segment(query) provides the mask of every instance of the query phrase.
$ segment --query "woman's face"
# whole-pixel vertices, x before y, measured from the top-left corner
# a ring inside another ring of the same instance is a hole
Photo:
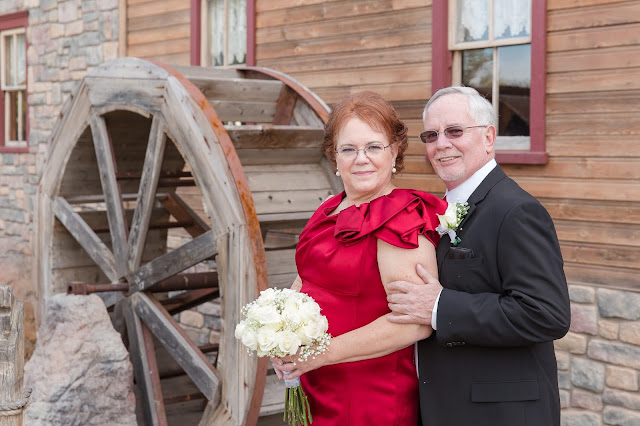
[[[392,177],[392,169],[397,153],[397,146],[391,146],[387,136],[373,129],[366,123],[355,117],[349,120],[338,134],[336,142],[336,150],[347,148],[358,150],[355,154],[346,154],[336,153],[337,168],[343,181],[347,197],[354,201],[366,202],[385,194]],[[373,145],[383,146],[387,148],[375,151],[369,148],[370,152],[366,154],[364,149]]]

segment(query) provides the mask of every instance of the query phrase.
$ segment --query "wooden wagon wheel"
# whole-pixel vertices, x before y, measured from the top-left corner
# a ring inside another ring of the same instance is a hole
[[[293,80],[274,71],[258,68],[228,69],[183,68],[175,69],[133,58],[124,58],[106,63],[87,75],[64,107],[52,137],[38,192],[37,275],[41,311],[51,295],[66,291],[69,283],[81,281],[100,294],[113,311],[114,324],[125,323],[146,424],[172,424],[172,419],[160,381],[163,371],[186,373],[207,405],[196,413],[200,424],[252,425],[257,423],[265,383],[266,363],[248,355],[232,335],[242,307],[268,285],[266,259],[263,238],[268,230],[302,225],[325,196],[340,189],[321,151],[322,125],[329,111],[325,104]],[[196,345],[172,315],[220,296],[221,326],[219,343]],[[291,280],[291,260],[269,268],[273,286]],[[286,195],[289,188],[281,188],[281,181],[295,175],[305,177],[292,184],[299,193],[297,198]],[[279,177],[272,188],[265,184],[264,173]],[[178,414],[176,424],[189,424],[183,412]],[[217,365],[206,352],[216,352]],[[172,359],[170,368],[165,365],[167,357]],[[314,183],[296,188],[303,181]],[[293,152],[293,161],[284,153]]]

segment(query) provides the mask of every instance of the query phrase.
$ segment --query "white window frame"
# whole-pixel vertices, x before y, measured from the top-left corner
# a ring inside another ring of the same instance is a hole
[[[10,119],[10,92],[17,92],[18,101],[18,105],[26,104],[26,79],[24,84],[20,85],[11,85],[7,84],[6,67],[5,65],[7,61],[5,46],[5,39],[12,36],[12,42],[14,45],[14,52],[17,52],[17,35],[22,34],[26,37],[26,29],[22,27],[0,31],[0,66],[2,67],[0,71],[0,89],[4,92],[5,100],[5,113],[3,118],[5,125],[4,146],[9,147],[22,148],[27,146],[27,140],[13,140],[9,139],[10,129],[9,123]],[[23,117],[22,108],[18,107],[16,113],[17,113],[18,135],[26,134],[26,129],[22,129]],[[13,60],[14,72],[17,76],[17,60]],[[25,65],[25,78],[26,76],[26,63]]]
[[[499,86],[497,82],[499,74],[498,47],[531,44],[532,39],[531,34],[525,37],[518,37],[494,40],[494,0],[489,0],[489,17],[488,40],[461,42],[456,41],[458,24],[457,20],[458,14],[457,0],[453,0],[449,2],[449,13],[448,38],[449,50],[452,51],[452,85],[462,85],[462,52],[466,50],[492,48],[493,54],[493,58],[492,103],[496,120],[498,123],[499,99]],[[496,150],[513,150],[526,151],[530,149],[530,136],[503,136],[497,135],[496,142]],[[533,0],[530,7],[534,7]]]

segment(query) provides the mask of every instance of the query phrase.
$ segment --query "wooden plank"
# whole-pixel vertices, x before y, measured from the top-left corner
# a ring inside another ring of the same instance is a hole
[[[640,90],[622,91],[588,92],[547,94],[546,99],[546,111],[547,115],[580,113],[595,114],[603,114],[626,113],[634,111],[640,112]]]
[[[228,78],[217,76],[217,69],[211,69],[206,76],[193,77],[189,79],[208,99],[217,100],[228,100],[237,102],[246,101],[268,103],[276,104],[281,92],[283,85],[279,80],[253,79],[241,78]],[[187,71],[187,75],[193,74]]]
[[[21,401],[24,405],[14,410],[4,409],[0,421],[0,426],[22,426],[24,422],[23,412],[29,400],[24,401],[23,388],[24,364],[24,304],[15,298],[11,286],[0,286],[0,384],[0,405],[11,405]]]
[[[52,210],[56,217],[65,227],[78,243],[100,268],[107,277],[113,282],[118,281],[119,275],[116,269],[116,263],[113,254],[80,216],[75,212],[67,201],[61,197],[56,197],[52,204]]]
[[[280,379],[274,374],[267,375],[262,405],[260,411],[260,416],[266,416],[278,413],[282,413],[284,410],[284,400],[285,392],[284,381]]]
[[[157,56],[175,54],[181,54],[189,51],[190,45],[190,38],[183,38],[174,40],[162,41],[136,45],[129,45],[127,50],[130,55],[134,55],[141,58],[152,58]]]
[[[502,168],[510,177],[525,176],[542,178],[546,177],[563,178],[581,178],[588,182],[594,179],[605,179],[640,180],[640,170],[637,159],[627,158],[563,157],[552,157],[550,161],[547,165],[503,165]]]
[[[604,246],[611,245],[614,241],[616,246],[625,247],[640,247],[640,226],[622,222],[622,223],[599,222],[597,227],[592,221],[578,221],[562,219],[556,219],[554,222],[559,239],[562,243],[566,242],[596,244]],[[640,263],[636,266],[640,269]]]
[[[187,25],[181,24],[169,26],[169,24],[155,28],[150,28],[142,30],[130,30],[127,39],[128,46],[143,45],[154,42],[176,40],[186,38],[190,36],[190,27]]]
[[[586,6],[602,4],[618,3],[621,0],[552,0],[547,3],[547,10],[549,11]]]
[[[431,45],[402,45],[396,47],[376,49],[342,53],[330,53],[325,55],[303,56],[291,56],[272,59],[264,59],[259,62],[261,66],[276,68],[288,74],[295,74],[299,72],[303,72],[342,69],[366,69],[377,66],[392,65],[399,65],[418,62],[422,62],[426,59],[431,58]]]
[[[200,236],[210,229],[210,226],[204,222],[198,214],[176,193],[169,193],[167,198],[161,202],[167,211],[179,221],[192,221],[193,225],[184,228],[193,238]]]
[[[272,123],[275,112],[275,103],[256,102],[217,100],[210,98],[208,100],[218,115],[221,121],[226,122],[233,122],[268,123]]]
[[[589,265],[596,265],[608,267],[618,267],[634,269],[638,270],[638,265],[640,265],[640,248],[636,247],[613,245],[607,245],[591,244],[583,242],[577,243],[567,242],[563,242],[561,248],[563,259],[567,262]]]
[[[270,11],[281,9],[285,9],[289,8],[306,6],[321,3],[335,4],[341,0],[256,0],[256,13],[264,13]]]
[[[131,19],[141,17],[157,15],[163,15],[167,13],[183,10],[189,10],[190,3],[183,0],[158,0],[154,1],[137,4],[130,4],[127,10],[127,16]]]
[[[209,301],[217,298],[220,296],[220,292],[218,288],[212,288],[210,289],[198,289],[192,290],[162,301],[162,304],[171,316],[181,312],[195,307]]]
[[[105,199],[111,237],[113,254],[115,261],[115,270],[119,277],[124,276],[127,272],[127,261],[126,257],[127,237],[128,230],[127,225],[124,220],[124,211],[119,188],[115,177],[117,169],[114,159],[113,147],[107,129],[104,118],[92,113],[90,117],[90,123],[103,191],[105,195]]]
[[[314,38],[297,40],[288,40],[276,43],[265,43],[259,39],[257,40],[256,53],[257,62],[260,66],[263,60],[278,60],[282,58],[301,58],[316,55],[330,55],[338,53],[345,53],[368,52],[375,54],[375,50],[392,48],[401,46],[416,45],[424,46],[431,43],[431,34],[430,27],[427,23],[423,28],[408,28],[400,32],[393,30],[381,30],[377,32],[368,34],[356,34],[337,37]],[[286,67],[281,70],[286,72]]]
[[[331,186],[324,171],[311,168],[311,170],[300,172],[277,172],[278,165],[273,165],[273,170],[266,172],[255,172],[246,174],[250,189],[253,194],[266,191],[308,190],[331,190]]]
[[[126,299],[121,302],[127,328],[127,333],[129,340],[129,350],[136,380],[140,395],[146,424],[153,425],[167,425],[165,409],[159,379],[156,356],[152,346],[147,345],[151,337],[148,329],[141,321],[134,311],[134,306],[130,299]]]
[[[128,268],[133,271],[139,267],[141,261],[155,199],[159,176],[162,166],[162,162],[165,149],[166,137],[162,120],[159,116],[154,116],[148,140],[146,156],[145,157],[135,210],[131,224],[129,239],[127,247]]]
[[[381,66],[369,68],[360,72],[354,72],[350,69],[342,70],[315,72],[300,72],[296,74],[296,79],[311,88],[342,86],[348,86],[368,84],[387,84],[413,82],[422,82],[425,78],[425,72],[426,62],[420,62],[411,67],[404,65]]]
[[[298,148],[306,148],[313,147],[321,149],[324,137],[324,131],[322,127],[297,126],[283,125],[247,125],[241,126],[229,125],[225,125],[226,130],[237,150],[254,148],[259,149],[275,148],[279,149]]]
[[[430,96],[431,89],[429,84],[430,78],[430,69],[426,69],[425,74],[426,80],[404,83],[400,83],[360,84],[348,87],[341,86],[339,87],[319,87],[317,88],[310,86],[318,96],[330,104],[338,101],[347,94],[368,90],[376,92],[388,101],[420,100]]]
[[[625,224],[640,225],[640,204],[635,202],[623,201],[580,200],[564,199],[555,199],[543,197],[538,198],[548,211],[554,220],[583,221],[594,222],[598,224],[605,218],[609,217],[622,219],[619,223]]]
[[[117,78],[117,90],[114,85],[114,78],[98,77],[86,76],[85,82],[90,90],[89,95],[91,102],[95,109],[99,110],[110,106],[131,108],[137,106],[136,113],[147,117],[152,113],[159,111],[159,106],[162,101],[162,97],[164,90],[164,80],[149,78],[144,80],[136,79]]]
[[[623,290],[640,291],[640,275],[637,269],[633,268],[610,267],[606,267],[581,263],[567,262],[565,260],[564,268],[568,283],[572,284],[589,285],[593,285]]]
[[[553,52],[610,47],[617,46],[622,46],[637,45],[637,35],[640,30],[640,23],[626,24],[607,27],[563,31],[559,32],[549,32],[547,35],[547,52]]]
[[[553,11],[548,13],[547,18],[547,31],[552,32],[564,30],[584,28],[602,27],[625,24],[638,21],[637,17],[640,16],[640,4],[636,1],[630,1],[628,2],[621,2],[612,7],[607,4],[600,4]]]
[[[354,0],[347,2],[330,3],[326,2],[322,3],[262,12],[256,15],[256,29],[272,27],[279,27],[286,26],[293,22],[297,24],[304,23],[311,25],[315,22],[329,20],[338,19],[347,16],[358,16],[364,19],[371,19],[371,17],[380,14],[386,14],[390,12],[418,6],[424,7],[424,2],[417,3],[408,1],[378,0]]]
[[[618,157],[623,153],[626,158],[640,157],[640,144],[637,143],[638,138],[636,134],[626,135],[617,135],[613,138],[608,135],[584,135],[548,135],[546,138],[546,148],[551,157],[560,156],[566,156],[573,157],[581,153],[588,153],[589,156],[596,157]]]
[[[640,89],[640,68],[629,68],[618,70],[614,69],[548,74],[547,77],[547,93],[561,93],[623,90],[635,90]]]
[[[127,28],[131,31],[137,31],[160,27],[164,26],[185,25],[189,26],[190,22],[190,10],[186,9],[178,10],[173,12],[163,13],[161,19],[153,15],[143,16],[127,19]]]
[[[552,52],[547,55],[547,74],[562,72],[568,72],[603,69],[618,69],[640,67],[640,45],[633,46],[611,47],[595,49],[574,51]]]
[[[313,212],[333,192],[329,189],[319,189],[315,190],[303,190],[275,191],[261,192],[253,194],[256,210],[258,214],[273,213],[302,212]]]
[[[273,121],[273,125],[287,125],[291,124],[295,105],[298,97],[295,91],[288,86],[283,85],[278,99],[276,105]]]
[[[256,39],[262,43],[275,43],[313,38],[336,37],[358,34],[374,33],[380,31],[389,31],[390,29],[401,30],[411,27],[420,27],[431,20],[430,9],[424,9],[397,11],[383,14],[373,15],[364,20],[359,16],[348,16],[332,20],[319,21],[313,25],[306,23],[293,23],[285,27],[256,29]]]
[[[161,256],[142,266],[127,276],[131,293],[142,291],[154,284],[178,273],[198,263],[215,255],[217,251],[213,232],[210,230],[205,233],[197,237],[185,244]]]
[[[299,126],[303,126],[318,127],[324,128],[324,123],[321,117],[304,101],[301,101],[296,103],[293,113],[294,120]]]
[[[221,383],[216,370],[202,353],[190,340],[178,324],[172,317],[153,297],[143,293],[136,293],[130,296],[132,306],[142,321],[147,325],[154,335],[184,370],[207,399],[217,405],[220,398]]]
[[[548,115],[546,119],[546,131],[548,135],[599,135],[604,136],[608,139],[618,135],[636,135],[640,134],[640,115],[636,112],[624,112],[626,113],[606,114],[560,114]]]

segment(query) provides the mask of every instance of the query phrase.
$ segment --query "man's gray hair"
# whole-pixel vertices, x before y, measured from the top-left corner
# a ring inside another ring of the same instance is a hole
[[[468,101],[470,114],[476,125],[490,125],[497,127],[496,119],[492,104],[475,89],[470,87],[460,86],[451,86],[439,90],[430,98],[425,107],[423,113],[423,121],[425,120],[427,111],[433,102],[437,99],[444,96],[454,94],[461,94],[466,96]]]

